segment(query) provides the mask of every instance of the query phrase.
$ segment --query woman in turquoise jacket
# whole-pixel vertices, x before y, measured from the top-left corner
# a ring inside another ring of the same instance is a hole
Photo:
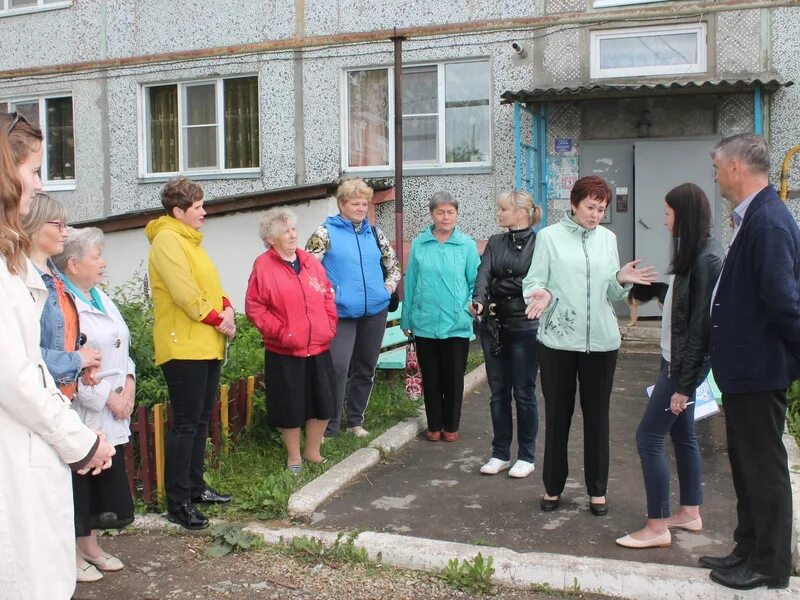
[[[608,512],[606,496],[609,461],[609,405],[618,351],[621,341],[618,324],[611,302],[622,300],[633,283],[648,285],[655,279],[655,270],[651,267],[636,270],[637,259],[620,268],[616,236],[599,224],[612,196],[606,181],[596,175],[578,179],[571,192],[571,212],[558,223],[545,228],[538,235],[530,269],[523,282],[523,295],[528,303],[527,314],[529,318],[540,318],[537,353],[539,360],[542,393],[545,399],[546,423],[543,476],[546,492],[541,501],[541,508],[545,513],[556,509],[568,475],[567,447],[576,391],[576,378],[580,383],[580,399],[584,420],[584,467],[591,512],[598,517]]]
[[[458,203],[449,193],[443,191],[435,193],[429,204],[433,224],[422,232],[412,243],[404,288],[404,300],[401,322],[404,331],[414,336],[422,376],[425,405],[428,423],[427,440],[457,441],[458,437],[465,371],[470,339],[472,335],[472,318],[468,310],[472,296],[480,260],[475,241],[457,228]]]

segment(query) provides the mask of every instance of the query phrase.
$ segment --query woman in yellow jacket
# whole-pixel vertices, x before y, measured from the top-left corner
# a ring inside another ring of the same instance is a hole
[[[151,244],[148,267],[154,302],[154,330],[155,364],[161,367],[167,384],[172,411],[172,426],[167,436],[165,477],[168,518],[190,530],[208,527],[208,520],[194,505],[201,503],[228,503],[231,497],[219,493],[204,483],[204,457],[210,417],[219,382],[221,363],[224,356],[226,339],[232,339],[235,334],[234,311],[222,288],[216,268],[201,245],[203,235],[198,231],[204,222],[203,189],[197,184],[182,177],[171,180],[162,190],[161,200],[168,214],[148,223],[145,232]]]

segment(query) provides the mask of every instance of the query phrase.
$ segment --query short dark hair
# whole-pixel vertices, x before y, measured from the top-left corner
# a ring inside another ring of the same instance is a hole
[[[592,198],[605,203],[607,207],[612,197],[611,191],[605,180],[596,175],[590,175],[577,180],[572,189],[570,195],[570,202],[573,207],[577,207],[580,202],[587,198]]]
[[[673,243],[670,273],[675,274],[682,274],[687,272],[692,268],[699,253],[705,245],[710,233],[711,223],[710,203],[704,191],[697,185],[693,183],[684,183],[670,190],[665,197],[666,204],[674,211],[673,236]]]
[[[178,208],[185,210],[191,207],[194,203],[203,199],[204,195],[204,191],[200,185],[185,177],[180,177],[172,178],[163,188],[161,192],[161,201],[168,215],[174,216],[174,209]]]

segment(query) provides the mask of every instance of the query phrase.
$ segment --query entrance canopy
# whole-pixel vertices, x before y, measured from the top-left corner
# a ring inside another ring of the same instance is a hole
[[[728,94],[752,92],[758,88],[764,92],[773,92],[781,88],[793,85],[793,81],[785,81],[775,73],[764,73],[750,78],[741,78],[694,80],[678,80],[670,82],[634,83],[610,83],[606,82],[575,86],[524,89],[516,91],[507,90],[501,96],[501,104],[508,104],[516,102],[526,104],[588,100],[642,97],[708,94]]]

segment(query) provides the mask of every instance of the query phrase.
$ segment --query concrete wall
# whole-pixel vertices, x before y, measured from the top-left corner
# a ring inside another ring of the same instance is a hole
[[[265,250],[258,233],[260,219],[265,211],[260,211],[208,217],[202,230],[204,237],[203,245],[218,268],[223,286],[238,311],[244,311],[244,299],[248,280],[254,260]],[[142,228],[107,234],[104,255],[108,264],[106,281],[112,286],[120,286],[137,275],[141,277],[147,270],[149,244]],[[297,227],[299,244],[303,245],[316,228],[329,216],[337,212],[335,198],[291,205],[298,217]]]

